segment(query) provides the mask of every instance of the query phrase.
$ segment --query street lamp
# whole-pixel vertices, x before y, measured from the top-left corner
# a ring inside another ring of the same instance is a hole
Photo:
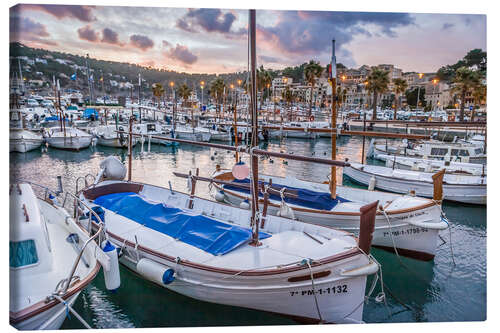
[[[203,94],[204,86],[205,82],[203,81],[200,82],[201,88],[201,106],[200,111],[204,111],[202,110],[203,108]]]

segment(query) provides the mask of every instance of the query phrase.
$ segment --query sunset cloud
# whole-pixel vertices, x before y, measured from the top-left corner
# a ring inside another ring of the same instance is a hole
[[[105,43],[118,45],[122,46],[124,44],[120,43],[120,42],[118,38],[118,33],[109,28],[104,28],[102,31],[102,37],[101,42]]]
[[[99,38],[98,33],[94,30],[92,29],[90,25],[87,25],[77,30],[79,38],[90,42],[97,42]]]
[[[92,12],[95,6],[65,5],[56,5],[34,4],[22,4],[15,6],[22,10],[32,10],[41,11],[49,14],[59,19],[70,18],[74,18],[79,20],[83,22],[90,22],[95,21],[95,17]]]
[[[142,35],[135,34],[130,36],[130,42],[132,46],[141,49],[142,51],[146,51],[154,46],[154,42],[149,37]]]
[[[167,56],[173,59],[177,60],[186,65],[191,65],[197,61],[198,57],[194,54],[185,46],[177,44],[175,48],[171,47],[167,52]]]

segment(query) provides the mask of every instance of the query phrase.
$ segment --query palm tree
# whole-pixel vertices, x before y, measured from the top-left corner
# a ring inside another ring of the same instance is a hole
[[[270,71],[264,69],[264,68],[261,64],[261,66],[257,71],[257,88],[261,93],[260,109],[261,108],[262,108],[264,93],[265,88],[269,89],[269,85],[272,83],[272,79]]]
[[[316,79],[320,77],[323,72],[323,67],[317,62],[313,60],[309,60],[311,61],[305,66],[304,71],[305,76],[307,83],[311,85],[310,96],[310,100],[308,113],[308,117],[310,118],[312,113],[312,96],[314,88],[316,83]]]
[[[290,106],[291,104],[294,100],[296,96],[295,93],[292,92],[288,86],[286,86],[282,93],[282,98],[287,106],[289,110],[288,111],[288,119],[290,122],[290,115],[291,111]]]
[[[187,106],[186,105],[187,100],[191,94],[192,90],[192,89],[187,86],[185,83],[179,87],[177,91],[177,93],[182,99],[183,97],[183,106]]]
[[[396,120],[397,112],[398,108],[400,108],[400,100],[401,96],[406,90],[408,86],[407,81],[401,78],[395,78],[393,84],[394,82],[394,91],[396,94],[396,107],[395,105],[393,120]]]
[[[388,71],[385,71],[378,68],[373,68],[371,72],[367,78],[367,82],[366,87],[369,92],[373,93],[373,107],[372,120],[376,120],[377,104],[378,95],[384,92],[388,89],[389,81]]]
[[[480,76],[477,72],[470,69],[466,67],[461,67],[457,69],[455,77],[453,80],[454,85],[452,91],[456,92],[460,94],[461,103],[460,110],[460,121],[464,121],[464,115],[465,99],[467,91],[479,85],[480,85]]]
[[[160,83],[154,83],[152,86],[153,94],[156,98],[158,103],[158,107],[160,104],[160,98],[164,95],[165,91],[163,87]]]
[[[482,102],[486,97],[487,88],[485,84],[484,86],[481,82],[473,88],[473,94],[474,102],[475,106],[476,106],[480,107]],[[474,109],[471,115],[471,121],[474,121]]]
[[[216,78],[211,84],[210,91],[210,95],[214,98],[216,105],[217,112],[220,113],[220,104],[222,100],[224,92],[225,86],[225,82],[221,79],[223,78]]]

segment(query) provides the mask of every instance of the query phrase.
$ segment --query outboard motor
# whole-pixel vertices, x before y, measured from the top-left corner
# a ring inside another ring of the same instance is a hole
[[[102,180],[100,179],[107,180],[122,180],[126,177],[127,170],[123,163],[120,162],[119,159],[114,156],[109,156],[101,162],[100,165],[101,170],[98,175],[96,179],[95,184]]]

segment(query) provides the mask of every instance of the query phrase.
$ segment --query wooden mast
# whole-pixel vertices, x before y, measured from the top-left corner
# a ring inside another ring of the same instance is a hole
[[[336,161],[336,130],[337,126],[336,121],[337,116],[336,103],[337,96],[336,95],[336,68],[335,45],[335,40],[332,40],[332,54],[330,72],[330,81],[332,88],[331,113],[331,159]],[[330,190],[332,200],[336,198],[336,167],[332,165],[331,169]]]
[[[250,94],[251,120],[252,124],[251,151],[257,144],[257,132],[258,130],[256,100],[256,12],[254,8],[249,11],[249,26],[250,48],[250,62],[251,64],[250,69],[251,81]],[[258,236],[259,232],[259,224],[257,218],[259,209],[258,208],[258,202],[259,200],[258,195],[259,191],[258,186],[258,160],[257,155],[251,153],[251,184],[252,182],[251,191],[252,196],[251,207],[251,225],[255,228],[252,237],[251,245],[256,246],[260,245]]]

